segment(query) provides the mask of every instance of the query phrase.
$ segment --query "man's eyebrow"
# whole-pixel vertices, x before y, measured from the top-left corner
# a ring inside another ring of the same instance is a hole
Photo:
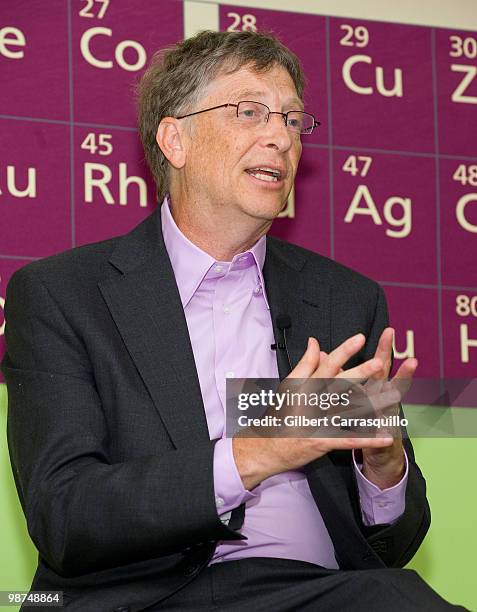
[[[265,91],[257,90],[245,89],[234,92],[233,97],[236,101],[247,99],[254,100],[254,96],[257,97],[263,97],[267,95]],[[297,109],[303,110],[304,106],[302,101],[297,97],[294,96],[289,98],[284,102],[284,106],[289,106],[294,105],[298,107]]]

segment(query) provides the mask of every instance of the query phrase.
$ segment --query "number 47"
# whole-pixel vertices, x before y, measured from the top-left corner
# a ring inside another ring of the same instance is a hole
[[[360,176],[366,176],[372,162],[372,158],[367,156],[360,156],[350,155],[346,160],[342,168],[343,171],[351,173],[352,176],[355,176],[359,173]],[[359,167],[357,166],[359,161]]]

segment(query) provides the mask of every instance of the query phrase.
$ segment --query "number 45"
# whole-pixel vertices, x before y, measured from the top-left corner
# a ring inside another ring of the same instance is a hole
[[[81,144],[81,149],[88,150],[92,154],[96,154],[96,151],[99,155],[106,156],[112,154],[113,148],[112,143],[109,141],[113,138],[111,134],[102,134],[88,133],[88,134]]]
[[[359,173],[360,176],[366,176],[372,162],[372,158],[367,156],[360,156],[350,155],[346,160],[342,168],[343,171],[351,173],[352,176],[355,176]],[[360,167],[358,167],[358,162],[360,162]]]

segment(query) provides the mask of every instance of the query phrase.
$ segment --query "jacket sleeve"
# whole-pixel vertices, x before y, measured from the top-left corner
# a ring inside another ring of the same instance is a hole
[[[408,459],[408,480],[406,488],[405,507],[403,514],[392,524],[386,524],[367,526],[360,520],[360,528],[371,546],[388,567],[403,567],[410,561],[418,549],[429,528],[431,519],[430,509],[426,495],[426,482],[416,462],[412,444],[405,427],[402,427],[403,443]],[[382,331],[389,325],[386,299],[382,288],[378,287],[377,299],[373,321],[364,350],[363,360],[367,360],[373,357]],[[404,416],[402,406],[400,406],[400,417]]]
[[[30,264],[13,275],[8,286],[5,309],[7,350],[1,366],[8,387],[8,408],[7,435],[13,474],[30,535],[42,558],[60,575],[73,576],[181,552],[192,546],[219,540],[239,540],[245,537],[220,522],[215,502],[213,474],[214,441],[113,464],[108,456],[109,433],[86,347],[39,277],[36,267]]]

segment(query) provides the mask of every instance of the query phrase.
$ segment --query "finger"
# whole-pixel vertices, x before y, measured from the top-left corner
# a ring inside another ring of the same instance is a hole
[[[413,376],[418,366],[418,360],[415,358],[407,358],[401,365],[393,378],[393,380],[397,378],[408,378]]]
[[[383,365],[381,359],[374,358],[352,368],[343,371],[336,375],[336,378],[345,379],[349,379],[353,383],[361,383],[366,381],[371,376],[382,370]]]
[[[403,396],[407,391],[408,391],[412,383],[412,380],[418,366],[418,360],[414,358],[407,358],[401,365],[393,378],[390,382],[392,383],[393,387],[397,388]]]
[[[347,339],[329,354],[327,358],[315,371],[312,376],[316,378],[333,378],[337,375],[344,364],[355,354],[361,349],[365,341],[365,335],[360,333]]]
[[[320,363],[325,360],[328,356],[328,353],[324,351],[320,351]],[[344,372],[343,368],[340,368],[340,372]]]
[[[383,378],[387,378],[389,375],[389,371],[391,366],[391,362],[392,346],[394,334],[394,329],[390,327],[385,328],[380,337],[376,351],[374,356],[382,360],[384,365],[383,372]]]
[[[287,378],[309,378],[320,364],[320,347],[317,339],[313,337],[309,337],[306,351],[305,352],[295,367],[290,373]]]
[[[394,329],[390,327],[386,327],[383,331],[380,337],[375,353],[374,357],[382,360],[383,364],[383,369],[375,373],[365,384],[366,392],[370,395],[374,395],[380,393],[382,390],[382,383],[388,379],[391,366],[392,344],[394,333]]]
[[[394,438],[388,435],[384,437],[366,438],[351,437],[322,439],[324,440],[329,450],[355,449],[368,448],[383,448],[391,446],[394,442]]]
[[[383,382],[387,380],[389,376],[391,366],[392,344],[394,333],[394,329],[391,327],[387,327],[383,331],[380,337],[375,353],[374,357],[383,360],[383,367],[382,371],[376,373],[366,382],[366,390],[368,394],[373,395],[381,392]]]

